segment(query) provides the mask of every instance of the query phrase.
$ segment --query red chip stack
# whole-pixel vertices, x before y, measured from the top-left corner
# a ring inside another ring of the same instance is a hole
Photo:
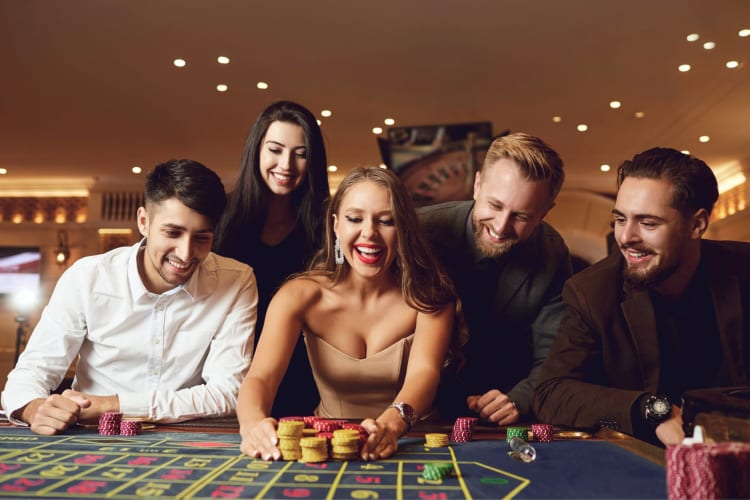
[[[312,422],[312,427],[320,432],[324,432],[331,433],[335,430],[339,429],[341,425],[340,421],[323,419],[319,419]]]
[[[133,419],[122,419],[120,423],[120,435],[127,436],[134,436],[142,434],[142,421]]]
[[[549,424],[531,424],[531,430],[534,440],[541,442],[551,442],[553,438],[553,426]]]
[[[455,420],[450,439],[450,441],[454,443],[461,443],[471,441],[474,427],[479,418],[473,417],[460,417]]]
[[[98,426],[99,434],[105,436],[120,435],[120,426],[122,418],[122,413],[116,412],[105,412],[100,416]]]
[[[670,499],[713,498],[750,498],[750,443],[726,442],[715,444],[670,445],[666,451],[667,467],[667,479],[668,495]]]

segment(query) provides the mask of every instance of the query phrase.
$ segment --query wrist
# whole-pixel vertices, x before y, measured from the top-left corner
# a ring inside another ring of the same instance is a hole
[[[389,406],[389,409],[395,410],[401,420],[405,425],[405,429],[404,433],[409,431],[417,421],[417,414],[413,407],[407,403],[403,402],[395,402]]]

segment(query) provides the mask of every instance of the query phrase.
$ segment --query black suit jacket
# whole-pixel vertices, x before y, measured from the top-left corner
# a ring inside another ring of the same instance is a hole
[[[542,420],[550,423],[580,427],[594,427],[602,420],[614,421],[624,432],[633,433],[634,429],[631,413],[632,404],[646,392],[657,393],[660,379],[660,356],[656,318],[648,292],[631,289],[624,284],[621,271],[625,261],[619,251],[572,277],[563,290],[566,313],[560,327],[560,331],[542,368],[540,382],[534,394],[534,409]],[[702,240],[701,245],[701,258],[706,270],[716,318],[727,385],[747,385],[750,359],[750,243]]]
[[[457,374],[451,370],[443,374],[437,398],[437,406],[445,418],[466,414],[466,396],[480,394],[492,389],[499,389],[516,402],[522,414],[529,413],[532,393],[539,367],[546,356],[556,332],[563,313],[561,293],[564,282],[572,274],[569,251],[561,237],[550,225],[542,222],[527,241],[517,245],[503,258],[499,267],[491,265],[487,268],[475,260],[473,236],[467,236],[466,226],[473,206],[472,200],[422,207],[418,211],[425,233],[441,263],[455,284],[462,302],[469,330],[469,340],[465,350],[466,367]]]

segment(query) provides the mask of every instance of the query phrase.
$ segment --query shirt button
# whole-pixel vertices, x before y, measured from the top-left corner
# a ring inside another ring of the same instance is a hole
[[[154,338],[153,342],[154,344],[158,344],[160,343],[160,339],[158,338]]]

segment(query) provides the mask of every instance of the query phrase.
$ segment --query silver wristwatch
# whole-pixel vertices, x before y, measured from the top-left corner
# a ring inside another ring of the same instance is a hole
[[[417,414],[413,407],[408,404],[404,402],[395,402],[388,408],[394,408],[398,411],[401,418],[406,422],[408,431],[416,423],[417,419]]]

